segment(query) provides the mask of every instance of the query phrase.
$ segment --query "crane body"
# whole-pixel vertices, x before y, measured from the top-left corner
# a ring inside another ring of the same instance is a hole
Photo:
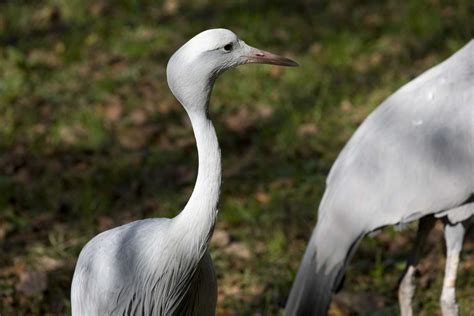
[[[215,130],[208,116],[208,107],[213,84],[218,75],[230,68],[247,63],[259,63],[286,66],[297,66],[294,61],[247,45],[232,32],[224,29],[213,29],[199,33],[179,49],[171,58],[167,67],[167,79],[170,89],[186,111],[191,121],[198,149],[198,173],[193,193],[183,210],[174,218],[160,218],[135,221],[101,233],[88,242],[80,253],[74,274],[71,290],[72,316],[155,315],[159,316],[180,315],[215,315],[217,292],[217,283],[208,247],[217,216],[221,181],[221,155]]]
[[[432,68],[399,89],[370,114],[353,135],[341,152],[333,165],[327,178],[326,189],[320,204],[317,224],[312,234],[291,291],[286,308],[286,315],[326,315],[333,293],[341,287],[345,270],[361,239],[369,233],[390,225],[402,224],[435,215],[447,218],[451,226],[466,222],[474,213],[474,76],[474,40],[442,63]],[[462,240],[464,234],[458,234]]]

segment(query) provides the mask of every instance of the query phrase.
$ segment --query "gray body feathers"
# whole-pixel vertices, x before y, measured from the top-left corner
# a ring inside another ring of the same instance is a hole
[[[332,295],[342,279],[345,268],[361,238],[366,234],[384,226],[410,222],[431,214],[447,216],[453,221],[466,219],[474,214],[474,209],[470,199],[474,193],[474,40],[444,62],[427,71],[398,90],[371,113],[354,134],[340,154],[333,166],[328,177],[326,190],[319,208],[318,220],[291,291],[286,310],[286,315],[326,315]]]
[[[192,249],[184,249],[180,246],[182,238],[177,236],[174,242],[168,237],[173,224],[172,220],[162,218],[136,221],[99,234],[85,246],[79,258],[73,281],[72,293],[73,315],[213,315],[216,303],[217,286],[211,259],[207,251],[200,256],[196,256]],[[91,302],[87,306],[82,302]]]
[[[247,63],[264,63],[285,66],[297,66],[293,60],[248,46],[232,32],[225,29],[210,29],[197,34],[174,53],[167,66],[167,79],[170,89],[186,111],[190,119],[196,140],[198,155],[198,170],[195,187],[184,209],[173,219],[150,219],[138,221],[99,234],[88,243],[81,252],[74,275],[71,292],[72,312],[74,316],[135,315],[200,315],[207,316],[215,314],[217,292],[216,279],[211,259],[207,250],[217,217],[221,182],[221,155],[216,133],[208,114],[209,101],[213,85],[218,75],[227,69]]]

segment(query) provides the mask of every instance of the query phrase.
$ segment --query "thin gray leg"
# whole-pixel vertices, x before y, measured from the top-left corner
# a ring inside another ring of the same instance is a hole
[[[417,233],[414,247],[407,261],[407,266],[399,284],[398,295],[401,316],[413,316],[412,301],[416,287],[414,280],[419,260],[421,256],[423,245],[425,244],[427,237],[433,228],[436,221],[435,217],[429,216],[420,219]]]
[[[462,222],[452,225],[446,221],[445,224],[444,233],[447,251],[445,273],[442,292],[440,300],[443,316],[458,316],[459,310],[455,297],[455,285],[460,255],[462,248],[467,222]]]

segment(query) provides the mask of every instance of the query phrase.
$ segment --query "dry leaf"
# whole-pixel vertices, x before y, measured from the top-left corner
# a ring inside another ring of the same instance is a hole
[[[224,118],[224,122],[229,129],[235,132],[242,132],[246,130],[254,124],[255,118],[255,113],[253,113],[245,107],[238,109],[238,111]]]
[[[268,194],[260,191],[255,194],[255,197],[257,201],[263,204],[267,204],[270,200],[270,198]]]
[[[104,115],[107,122],[114,122],[118,120],[121,117],[123,110],[122,104],[119,102],[114,102],[112,103],[107,105],[104,110]]]
[[[281,76],[282,72],[282,71],[281,67],[272,67],[270,71],[270,75],[275,78],[277,78]]]
[[[256,108],[258,112],[259,117],[263,119],[264,119],[268,118],[273,115],[274,111],[273,107],[266,105],[261,105]]]
[[[211,242],[214,246],[221,248],[222,248],[226,246],[230,243],[230,238],[229,234],[225,231],[216,229],[214,232]]]
[[[226,253],[231,256],[246,260],[250,259],[251,255],[250,251],[247,246],[243,243],[239,242],[234,242],[229,245],[225,250]]]
[[[51,257],[45,256],[44,256],[38,259],[38,265],[41,269],[41,271],[45,271],[46,272],[54,270],[59,268],[63,266],[64,265],[63,261]]]
[[[304,123],[298,127],[298,134],[301,136],[309,136],[314,135],[316,134],[318,130],[315,124],[313,123]]]
[[[145,122],[146,118],[146,112],[140,109],[137,109],[130,113],[129,117],[131,122],[136,125],[141,125]]]
[[[179,2],[176,0],[165,0],[164,4],[163,5],[163,11],[165,14],[172,15],[176,13],[178,11],[179,7]]]

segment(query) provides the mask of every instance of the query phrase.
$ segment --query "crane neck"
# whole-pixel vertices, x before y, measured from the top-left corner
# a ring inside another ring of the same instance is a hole
[[[212,234],[217,214],[217,209],[219,200],[221,181],[221,156],[217,136],[213,125],[207,114],[207,107],[209,100],[208,96],[202,101],[206,104],[201,107],[191,107],[194,109],[198,108],[205,109],[200,111],[192,110],[185,106],[191,121],[196,141],[198,153],[198,169],[197,178],[194,189],[190,198],[183,210],[175,219],[179,226],[178,229],[182,231],[185,235],[191,238],[195,245],[203,250],[207,249],[207,244]]]

